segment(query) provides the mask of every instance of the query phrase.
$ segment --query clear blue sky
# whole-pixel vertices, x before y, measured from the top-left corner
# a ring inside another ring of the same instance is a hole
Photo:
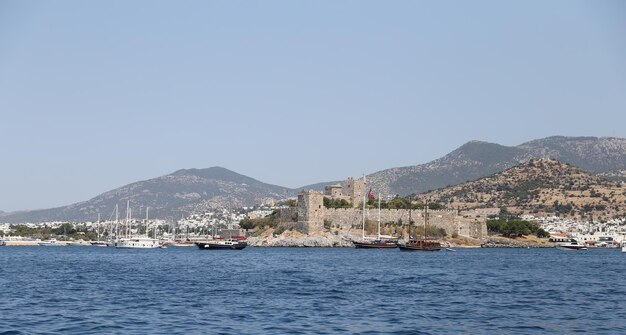
[[[294,187],[431,161],[474,138],[513,146],[532,139],[554,135],[626,137],[626,1],[94,1],[4,1],[0,2],[0,208],[5,211],[59,206],[88,199],[100,193],[133,182],[167,174],[181,168],[222,166],[268,183]]]

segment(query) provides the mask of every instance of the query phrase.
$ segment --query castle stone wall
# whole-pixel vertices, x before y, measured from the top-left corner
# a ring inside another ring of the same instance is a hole
[[[485,220],[476,219],[469,219],[458,216],[456,210],[430,210],[428,213],[428,225],[434,226],[445,230],[448,236],[456,234],[475,238],[481,238],[487,236]],[[330,222],[331,225],[338,226],[342,229],[356,228],[362,226],[362,209],[350,208],[338,208],[336,209],[325,209],[323,220]],[[380,213],[381,223],[398,223],[407,224],[409,221],[409,210],[401,209],[381,209]],[[424,211],[411,211],[411,218],[414,226],[419,226],[423,224],[424,220]],[[365,220],[378,221],[378,209],[365,209]]]
[[[279,214],[279,221],[281,222],[285,222],[294,221],[294,218],[298,219],[298,208],[296,207],[290,207],[288,208],[284,208],[280,209]]]

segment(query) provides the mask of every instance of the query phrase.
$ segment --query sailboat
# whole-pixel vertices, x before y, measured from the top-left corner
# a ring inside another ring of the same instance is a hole
[[[98,213],[98,219],[96,228],[97,232],[97,240],[90,243],[93,246],[106,247],[107,245],[108,244],[104,241],[101,241],[100,236],[100,222],[101,224],[100,217],[100,213]]]
[[[441,245],[438,241],[431,239],[426,239],[426,227],[428,219],[428,204],[426,203],[424,207],[424,220],[423,239],[411,239],[411,223],[410,210],[409,213],[409,239],[405,244],[398,243],[398,246],[401,251],[438,251],[442,249]]]
[[[186,232],[185,239],[183,240],[181,236],[181,238],[177,238],[177,233],[176,235],[177,229],[180,233],[180,224],[176,222],[176,226],[174,229],[174,240],[172,244],[170,245],[177,247],[185,247],[194,246],[194,245],[193,241],[189,238],[189,226],[185,224]],[[181,213],[181,222],[184,218],[182,214]]]
[[[106,243],[107,247],[115,247],[117,243],[117,241],[119,237],[119,209],[118,204],[116,204],[115,209],[115,220],[110,226],[110,233],[109,231],[110,240]]]
[[[139,248],[143,249],[150,248],[160,248],[161,246],[157,238],[156,233],[157,235],[156,222],[155,225],[154,234],[154,238],[150,238],[147,234],[149,221],[148,220],[148,208],[146,208],[146,236],[133,237],[131,233],[130,224],[130,213],[129,200],[127,206],[127,216],[126,220],[127,228],[127,238],[122,239],[118,239],[116,243],[116,248]]]
[[[381,208],[380,203],[381,201],[379,193],[378,216],[378,233],[376,239],[368,238],[365,237],[365,205],[366,199],[364,194],[363,202],[362,219],[362,241],[353,241],[355,248],[383,249],[387,249],[396,248],[397,246],[395,242],[387,240],[381,238],[380,229],[381,220],[380,215]]]

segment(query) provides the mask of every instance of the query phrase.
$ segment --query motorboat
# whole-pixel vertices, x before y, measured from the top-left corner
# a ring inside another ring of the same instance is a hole
[[[51,240],[46,240],[36,243],[40,246],[61,246],[65,245],[60,243],[55,239],[49,239]]]
[[[227,239],[218,239],[214,240],[210,240],[205,242],[193,242],[199,249],[204,250],[242,250],[247,246],[247,242],[241,240]]]
[[[585,245],[581,244],[575,239],[570,239],[570,241],[557,243],[556,248],[562,250],[588,250],[588,249]]]

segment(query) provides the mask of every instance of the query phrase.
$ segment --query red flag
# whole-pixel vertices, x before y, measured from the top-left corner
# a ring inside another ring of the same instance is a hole
[[[368,199],[371,200],[375,200],[375,196],[371,188],[368,193]]]

